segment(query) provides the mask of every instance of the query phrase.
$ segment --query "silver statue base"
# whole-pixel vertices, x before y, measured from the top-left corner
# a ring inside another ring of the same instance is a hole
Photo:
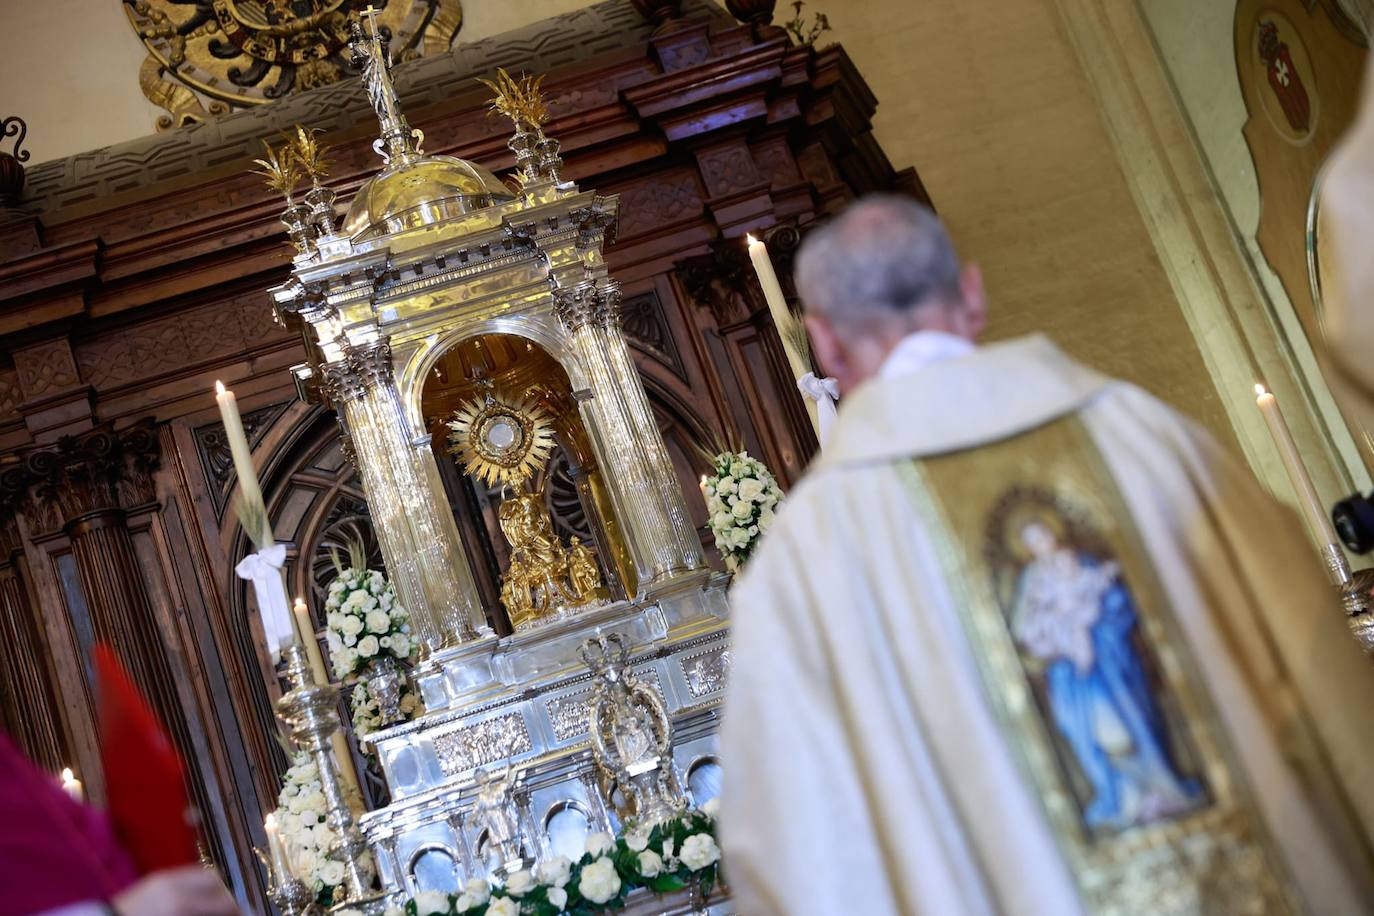
[[[434,655],[416,675],[429,712],[418,720],[369,735],[393,797],[390,806],[362,815],[359,823],[373,849],[384,889],[410,896],[422,890],[445,890],[436,880],[459,888],[469,878],[495,876],[500,863],[487,861],[483,827],[477,815],[477,773],[484,768],[509,761],[521,774],[512,794],[519,817],[523,856],[527,861],[562,854],[578,859],[582,848],[567,848],[581,833],[616,832],[621,823],[615,807],[606,798],[621,799],[595,767],[588,734],[593,675],[578,652],[585,640],[615,633],[623,637],[635,677],[658,691],[673,722],[673,744],[669,764],[683,789],[710,784],[718,770],[716,731],[728,666],[725,578],[696,574],[643,602],[617,602],[523,633],[468,644]]]

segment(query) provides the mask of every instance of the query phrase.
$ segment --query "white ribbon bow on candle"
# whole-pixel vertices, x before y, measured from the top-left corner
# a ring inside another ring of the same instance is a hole
[[[803,395],[817,404],[817,417],[819,428],[819,439],[822,447],[827,439],[837,416],[836,402],[839,396],[838,381],[833,377],[819,378],[809,371],[797,380],[798,389]]]
[[[272,545],[246,557],[235,567],[236,574],[242,579],[252,581],[267,643],[273,664],[277,663],[282,649],[294,641],[295,633],[292,622],[290,604],[281,575],[286,555],[286,545],[281,543]]]

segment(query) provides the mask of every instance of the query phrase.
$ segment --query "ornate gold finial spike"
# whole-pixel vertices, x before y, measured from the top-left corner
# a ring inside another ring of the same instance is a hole
[[[283,195],[289,207],[293,204],[293,193],[302,176],[302,169],[289,143],[275,149],[265,140],[263,140],[264,158],[253,161],[262,168],[253,170],[254,174],[263,176],[268,188]]]
[[[289,138],[290,152],[303,171],[305,176],[310,178],[313,183],[318,183],[318,179],[328,176],[331,163],[325,154],[330,150],[330,146],[319,142],[316,136],[320,131],[315,128],[307,129],[299,125],[295,125],[295,136]]]
[[[490,101],[490,113],[503,115],[511,120],[518,130],[538,131],[548,119],[548,108],[541,91],[543,76],[535,77],[524,75],[519,80],[513,79],[504,68],[498,68],[496,81],[479,78],[480,82],[496,93]]]

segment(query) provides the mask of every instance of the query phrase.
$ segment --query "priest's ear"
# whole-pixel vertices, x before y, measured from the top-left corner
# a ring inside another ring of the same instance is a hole
[[[981,270],[975,263],[968,263],[962,266],[960,273],[960,283],[961,305],[955,318],[955,332],[971,341],[976,341],[985,328],[987,319],[986,297]]]
[[[814,358],[822,375],[835,378],[839,382],[842,392],[850,387],[853,371],[845,344],[829,320],[823,316],[813,313],[805,316],[804,320],[811,342]]]

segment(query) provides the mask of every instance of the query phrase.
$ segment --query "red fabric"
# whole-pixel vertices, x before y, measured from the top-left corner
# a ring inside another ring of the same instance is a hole
[[[131,859],[119,846],[109,823],[101,812],[72,800],[61,787],[57,778],[44,772],[27,760],[4,733],[0,733],[0,916],[22,916],[86,901],[108,901],[136,880],[137,872]]]
[[[175,749],[111,649],[103,644],[97,646],[94,653],[100,688],[100,720],[101,750],[109,811],[116,833],[142,875],[199,861],[192,812],[186,795],[182,764]]]

